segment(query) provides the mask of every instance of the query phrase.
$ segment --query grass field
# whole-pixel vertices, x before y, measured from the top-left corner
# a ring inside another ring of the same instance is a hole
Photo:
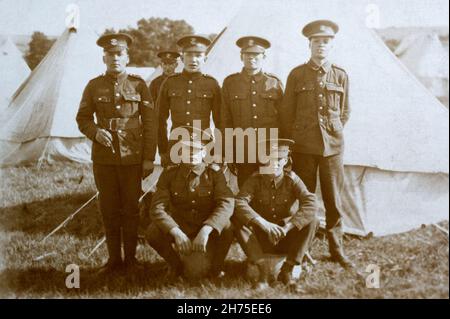
[[[108,281],[100,280],[93,274],[96,268],[104,263],[107,257],[105,244],[88,259],[89,253],[103,235],[101,221],[95,202],[81,212],[62,229],[44,243],[40,242],[49,232],[96,193],[90,166],[71,163],[61,163],[39,167],[10,168],[1,170],[0,241],[0,297],[15,298],[260,298],[449,298],[449,251],[448,236],[432,225],[407,233],[384,237],[363,239],[347,236],[345,240],[348,254],[356,264],[361,275],[369,264],[377,264],[381,271],[379,290],[366,288],[365,277],[352,272],[346,272],[324,258],[327,254],[326,239],[319,233],[311,254],[319,262],[314,266],[308,264],[308,271],[304,271],[300,280],[302,291],[294,294],[279,286],[260,292],[253,291],[250,284],[242,279],[245,269],[245,257],[238,244],[234,243],[226,261],[226,277],[219,281],[186,282],[181,280],[167,285],[160,276],[164,264],[150,246],[142,241],[138,248],[138,258],[144,262],[147,268],[144,272],[118,277]],[[80,289],[69,289],[65,287],[66,267],[70,264],[78,264],[81,270]],[[443,222],[441,226],[448,228],[448,222]],[[43,259],[36,259],[47,254]]]

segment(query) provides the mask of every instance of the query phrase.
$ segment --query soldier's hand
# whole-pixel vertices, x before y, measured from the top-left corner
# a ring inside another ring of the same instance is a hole
[[[111,147],[112,145],[112,136],[110,132],[104,129],[98,129],[95,137],[96,141],[105,146],[106,147]]]
[[[286,236],[285,230],[280,226],[276,224],[270,222],[261,217],[256,220],[256,224],[267,234],[272,244],[277,244],[280,240]]]
[[[192,247],[191,241],[187,235],[180,229],[180,228],[176,227],[170,231],[170,233],[173,237],[175,242],[175,247],[177,251],[181,254],[187,255],[191,253]]]
[[[210,233],[212,232],[213,228],[208,225],[204,225],[197,235],[193,241],[192,244],[193,251],[200,252],[206,252],[206,248]]]
[[[164,169],[165,168],[170,164],[170,160],[169,155],[168,153],[163,153],[165,154],[160,154],[161,160],[161,165]]]
[[[144,160],[142,165],[143,173],[143,179],[144,179],[152,173],[154,169],[154,166],[153,161],[149,160]]]

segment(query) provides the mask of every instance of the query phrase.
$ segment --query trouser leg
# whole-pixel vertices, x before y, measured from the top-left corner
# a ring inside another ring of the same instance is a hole
[[[212,263],[211,272],[216,273],[220,272],[223,268],[224,262],[229,250],[234,238],[234,234],[233,229],[231,224],[224,228],[220,234],[214,231],[210,237],[207,246],[207,250],[212,256]]]
[[[142,165],[129,165],[119,167],[120,173],[120,192],[122,200],[123,217],[122,222],[122,233],[123,237],[125,261],[133,261],[135,258],[137,243],[137,234],[139,219],[139,208],[138,206],[141,193]]]
[[[319,164],[318,158],[316,155],[297,153],[292,153],[293,170],[300,178],[311,193],[315,193],[317,184],[317,172]]]
[[[329,248],[331,255],[344,255],[342,239],[343,234],[342,227],[342,215],[341,194],[344,184],[344,171],[343,158],[341,154],[340,154],[328,157],[322,157],[319,166],[319,171],[321,190],[325,208],[327,237],[329,242]]]
[[[151,247],[156,250],[159,255],[176,271],[181,271],[182,267],[181,260],[179,256],[172,247],[173,239],[171,235],[167,233],[163,233],[155,224],[151,224],[148,229],[146,233],[146,238]]]
[[[121,206],[122,206],[119,188],[120,183],[118,174],[115,166],[111,165],[105,165],[93,164],[93,170],[95,183],[99,193],[99,205],[103,220],[105,234],[109,257],[109,263],[118,263],[122,261],[121,254]]]
[[[294,227],[287,235],[277,246],[277,251],[281,253],[287,254],[287,260],[292,264],[300,265],[302,261],[305,254],[311,246],[313,242],[315,235],[320,223],[319,219],[315,218],[308,224],[301,229]]]

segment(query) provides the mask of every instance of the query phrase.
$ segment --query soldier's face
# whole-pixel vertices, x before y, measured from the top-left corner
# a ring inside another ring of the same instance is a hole
[[[203,52],[184,52],[182,58],[184,64],[184,68],[188,73],[200,72],[204,63],[206,62],[206,54]]]
[[[189,152],[189,158],[188,162],[182,155],[181,157],[181,161],[183,164],[192,165],[198,165],[202,163],[206,155],[206,151],[203,149],[199,149],[190,147],[186,147],[184,151]]]
[[[177,62],[169,64],[163,63],[161,64],[163,71],[164,74],[166,75],[170,75],[174,74],[177,66]]]
[[[259,170],[260,174],[269,176],[270,177],[276,177],[280,176],[283,172],[284,168],[287,163],[287,158],[272,158],[271,160],[261,166]]]
[[[262,68],[263,62],[265,58],[265,54],[263,53],[250,53],[246,52],[248,53],[241,53],[241,61],[243,62],[244,68],[244,69],[249,70],[258,70]]]
[[[107,69],[107,72],[111,73],[115,73],[118,74],[124,72],[126,69],[126,67],[129,62],[129,56],[127,51],[125,50],[120,50],[122,51],[114,52],[110,52],[108,51],[104,53],[104,55],[103,60],[106,65]]]
[[[329,37],[314,37],[310,39],[310,43],[311,55],[314,58],[320,59],[324,59],[328,57],[333,47],[333,38]]]

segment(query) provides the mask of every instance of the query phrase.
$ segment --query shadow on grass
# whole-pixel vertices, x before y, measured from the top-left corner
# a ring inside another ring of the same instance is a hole
[[[14,269],[5,269],[0,274],[0,281],[3,286],[3,290],[9,297],[28,298],[35,296],[46,298],[75,297],[102,298],[110,298],[117,295],[131,298],[144,295],[149,292],[164,291],[178,286],[184,289],[192,289],[204,287],[204,285],[217,286],[224,288],[236,287],[236,282],[242,282],[245,266],[244,262],[231,261],[226,263],[225,267],[226,277],[219,279],[206,279],[198,281],[189,281],[182,279],[171,281],[166,280],[164,276],[166,268],[164,261],[142,263],[146,268],[140,271],[124,272],[107,276],[98,274],[98,268],[80,267],[80,289],[70,289],[66,287],[66,277],[71,274],[61,270],[48,267],[42,268]],[[161,298],[166,297],[162,294]]]
[[[47,234],[74,212],[94,195],[91,193],[78,194],[59,196],[52,198],[14,206],[0,208],[0,224],[3,231],[10,232],[22,232],[28,234]],[[101,216],[97,208],[96,199],[89,204],[89,205],[70,220],[64,228],[64,230],[59,230],[78,237],[84,237],[88,235],[99,235],[102,231],[102,223]]]

